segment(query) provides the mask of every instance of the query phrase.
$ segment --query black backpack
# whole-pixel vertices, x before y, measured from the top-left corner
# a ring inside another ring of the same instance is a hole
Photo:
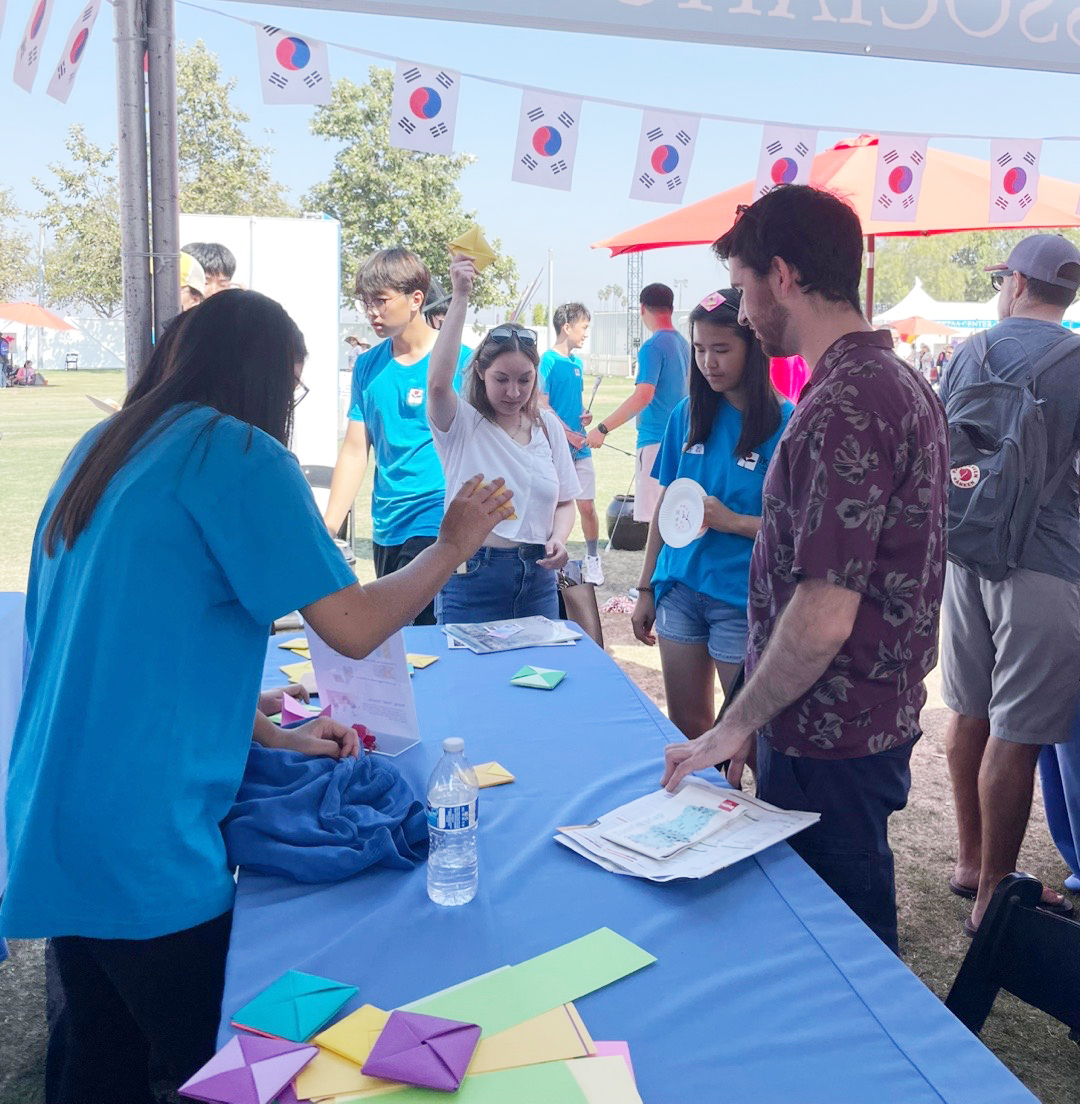
[[[1037,380],[1048,369],[1073,353],[1080,353],[1080,337],[1064,332],[1029,369],[1026,381],[1008,382],[994,373],[989,362],[994,348],[1015,338],[1005,338],[989,347],[985,330],[969,340],[968,352],[979,361],[978,380],[949,394],[946,405],[949,434],[951,480],[948,505],[948,559],[993,582],[1003,579],[1017,567],[1041,509],[1050,501],[1076,457],[1072,450],[1056,472],[1047,473],[1047,436],[1041,400],[1036,397]]]

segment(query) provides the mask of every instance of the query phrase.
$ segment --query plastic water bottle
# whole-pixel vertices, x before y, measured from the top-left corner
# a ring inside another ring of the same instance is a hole
[[[460,738],[448,738],[443,741],[443,755],[433,771],[428,784],[427,803],[430,848],[428,860],[428,894],[433,903],[449,906],[462,905],[472,900],[477,890],[478,874],[476,833],[477,827],[478,785],[476,775],[464,755],[464,741]]]

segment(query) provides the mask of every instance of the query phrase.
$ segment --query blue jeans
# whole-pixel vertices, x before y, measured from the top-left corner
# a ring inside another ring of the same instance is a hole
[[[898,953],[894,863],[888,840],[888,817],[905,806],[910,786],[909,762],[914,742],[876,754],[850,759],[814,759],[778,753],[759,735],[757,742],[757,797],[782,809],[816,812],[822,817],[816,824],[792,836],[788,843],[851,909],[894,953]]]
[[[438,623],[474,623],[538,615],[557,620],[559,613],[555,572],[538,566],[536,561],[545,555],[544,545],[524,544],[511,549],[484,547],[466,562],[465,570],[451,576],[436,598],[436,616]]]

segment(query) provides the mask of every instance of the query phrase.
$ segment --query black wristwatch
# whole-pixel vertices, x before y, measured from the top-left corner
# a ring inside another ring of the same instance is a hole
[[[602,422],[597,424],[596,429],[604,436],[608,435],[610,431],[606,425]]]

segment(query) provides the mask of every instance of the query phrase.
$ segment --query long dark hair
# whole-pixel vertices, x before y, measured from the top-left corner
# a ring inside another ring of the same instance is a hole
[[[742,382],[747,404],[742,412],[742,430],[733,454],[739,458],[747,456],[774,434],[780,423],[780,407],[778,397],[770,382],[768,361],[753,331],[739,322],[740,292],[729,288],[712,293],[691,311],[689,318],[691,345],[696,324],[703,322],[728,329],[747,347]],[[697,444],[704,444],[711,434],[720,404],[726,401],[723,395],[713,390],[695,363],[691,369],[689,386],[690,426],[684,451]]]
[[[111,417],[61,496],[45,531],[46,554],[54,555],[60,538],[69,549],[88,524],[109,482],[131,457],[195,404],[204,405],[256,427],[287,446],[291,435],[295,366],[306,358],[304,339],[295,323],[277,302],[257,292],[226,289],[174,320],[159,340],[142,376],[130,391],[121,410]]]

